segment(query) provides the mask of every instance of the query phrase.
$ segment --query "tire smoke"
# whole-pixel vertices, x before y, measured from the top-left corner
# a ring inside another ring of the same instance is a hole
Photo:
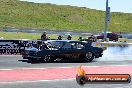
[[[107,50],[106,49],[103,53],[103,55],[100,59],[99,57],[99,61],[121,61],[128,60],[132,60],[132,46],[128,46],[130,47],[108,47]]]

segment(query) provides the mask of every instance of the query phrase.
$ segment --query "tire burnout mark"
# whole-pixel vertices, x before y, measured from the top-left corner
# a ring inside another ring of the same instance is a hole
[[[31,69],[33,68],[27,69],[20,69],[4,70],[0,70],[0,76],[1,74],[0,82],[9,82],[24,81],[32,81],[47,80],[65,79],[71,79],[76,77],[77,72],[77,68],[72,68],[73,67],[69,68],[46,68],[48,69],[43,68],[39,69],[40,68],[36,69]],[[87,73],[88,74],[132,74],[132,70],[128,70],[128,69],[132,69],[132,66],[101,66],[97,67],[83,67]]]

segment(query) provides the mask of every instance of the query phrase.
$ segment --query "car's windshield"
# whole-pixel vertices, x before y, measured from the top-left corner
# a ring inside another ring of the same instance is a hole
[[[47,46],[50,48],[54,48],[58,49],[62,47],[63,46],[63,42],[57,41],[53,41],[51,42],[47,42]]]

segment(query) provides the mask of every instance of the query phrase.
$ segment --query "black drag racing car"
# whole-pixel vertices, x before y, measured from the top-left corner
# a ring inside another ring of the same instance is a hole
[[[103,50],[102,48],[95,47],[91,46],[91,44],[84,42],[72,40],[47,40],[49,41],[45,41],[37,47],[34,47],[26,49],[24,51],[22,54],[23,59],[27,59],[32,62],[35,61],[43,62],[44,61],[49,62],[54,61],[59,59],[60,60],[69,60],[67,61],[77,60],[81,61],[90,62],[95,58],[98,58],[102,56]]]

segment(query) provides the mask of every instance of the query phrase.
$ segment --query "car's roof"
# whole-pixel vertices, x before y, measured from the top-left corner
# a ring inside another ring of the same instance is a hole
[[[86,44],[86,42],[84,42],[77,40],[47,40],[46,42],[45,40],[45,44],[47,41],[47,43],[54,42],[67,43],[67,42],[72,43],[77,43]]]
[[[51,42],[55,41],[60,42],[79,42],[81,41],[73,40],[47,40],[47,42]]]

